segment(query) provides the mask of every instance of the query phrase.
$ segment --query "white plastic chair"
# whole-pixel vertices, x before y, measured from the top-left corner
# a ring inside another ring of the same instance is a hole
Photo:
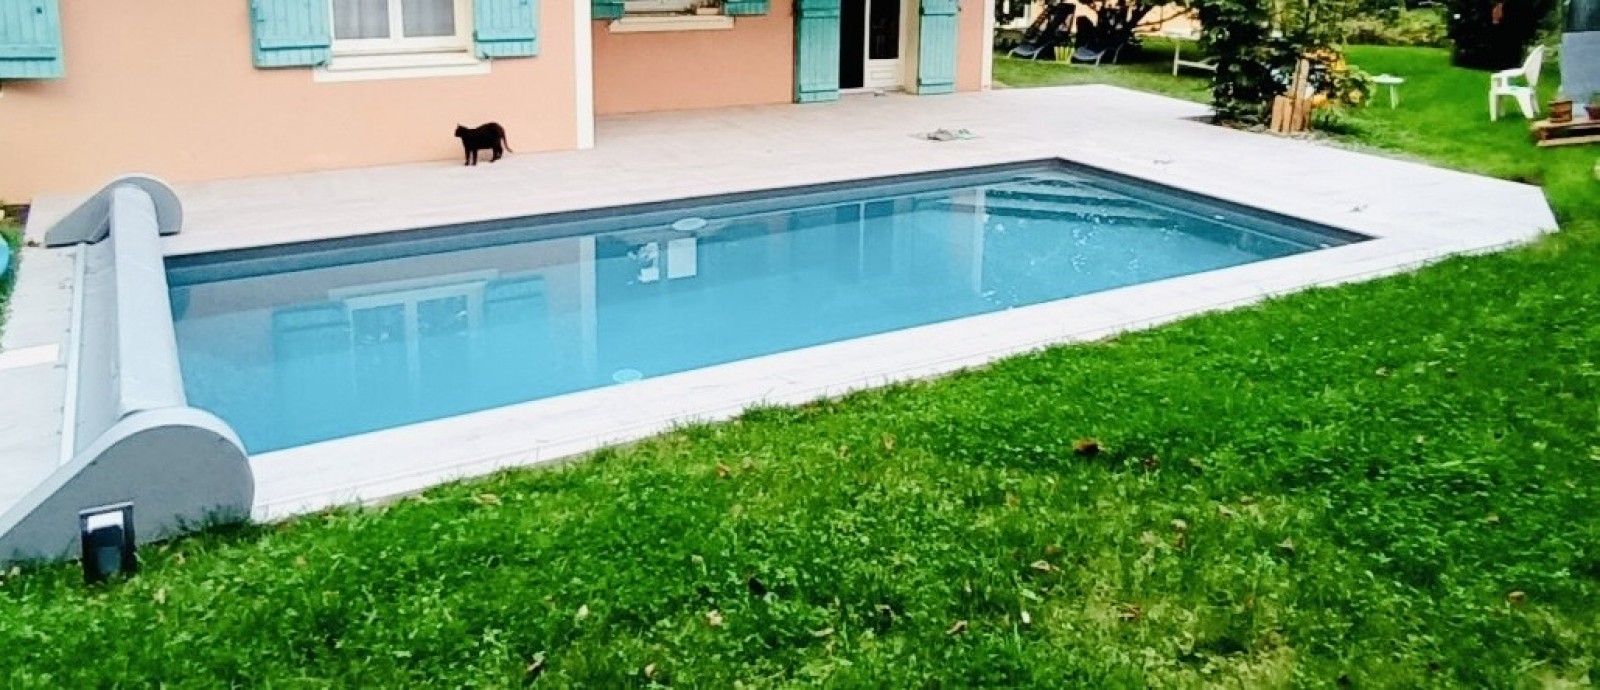
[[[1544,46],[1537,46],[1532,49],[1521,67],[1504,70],[1491,75],[1489,102],[1491,122],[1498,119],[1500,98],[1511,97],[1516,101],[1525,117],[1532,120],[1538,112],[1535,96],[1544,56]],[[1511,82],[1519,77],[1526,81],[1526,85],[1516,85]]]

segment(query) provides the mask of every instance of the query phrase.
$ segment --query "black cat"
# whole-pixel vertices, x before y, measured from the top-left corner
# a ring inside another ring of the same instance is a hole
[[[467,128],[458,124],[454,135],[462,141],[466,158],[465,165],[476,165],[478,161],[478,151],[488,149],[493,151],[492,163],[503,157],[503,152],[513,152],[507,141],[504,128],[497,123],[491,122],[475,128]]]

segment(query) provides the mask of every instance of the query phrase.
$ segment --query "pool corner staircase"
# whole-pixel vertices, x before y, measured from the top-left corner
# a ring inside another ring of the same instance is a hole
[[[214,524],[248,519],[256,487],[244,448],[236,433],[221,419],[188,405],[180,374],[160,237],[181,231],[182,207],[169,185],[146,175],[127,175],[112,181],[49,230],[44,244],[76,253],[65,403],[62,408],[60,466],[0,514],[0,564],[68,559],[80,555],[88,518],[105,511],[131,517],[132,524],[117,525],[143,544]]]

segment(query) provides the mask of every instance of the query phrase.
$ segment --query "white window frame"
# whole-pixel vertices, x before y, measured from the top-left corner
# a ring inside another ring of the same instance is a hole
[[[377,39],[334,39],[332,46],[332,60],[325,66],[312,70],[313,80],[317,82],[338,82],[479,75],[491,73],[490,61],[479,59],[474,52],[473,31],[473,0],[453,0],[455,16],[455,35],[438,37],[393,38],[403,33],[402,0],[388,0],[391,38]]]
[[[343,56],[389,55],[414,53],[470,52],[472,48],[472,24],[473,16],[471,0],[452,0],[455,18],[455,34],[450,36],[406,38],[403,33],[403,0],[387,0],[389,7],[389,37],[376,39],[341,39],[335,36],[332,45],[334,57]],[[334,3],[329,2],[331,22]]]
[[[350,347],[352,351],[357,347],[359,336],[355,329],[353,316],[355,312],[397,306],[402,308],[404,317],[404,340],[410,390],[416,391],[422,375],[421,341],[422,337],[419,322],[419,305],[424,302],[459,297],[466,298],[469,339],[481,325],[484,294],[487,283],[500,275],[497,270],[490,269],[438,277],[389,282],[352,288],[329,290],[329,299],[343,302],[350,325]]]
[[[623,16],[609,23],[608,28],[613,33],[635,33],[702,30],[725,30],[733,28],[733,18],[723,14],[723,0],[625,0]],[[703,13],[702,8],[711,10]]]
[[[624,0],[624,15],[644,13],[689,13],[699,6],[706,4],[703,0]],[[710,3],[720,6],[720,2]]]
[[[695,5],[699,5],[699,0],[626,0],[622,5],[622,16],[641,13],[684,13],[693,9]]]

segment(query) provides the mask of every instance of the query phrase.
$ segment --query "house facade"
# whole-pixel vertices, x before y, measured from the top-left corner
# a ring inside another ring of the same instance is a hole
[[[970,0],[203,0],[0,0],[0,200],[22,203],[38,195],[89,191],[118,174],[137,170],[184,182],[410,162],[460,160],[454,127],[496,121],[505,126],[511,147],[520,153],[595,147],[597,115],[833,100],[856,91],[897,90],[928,96],[984,88],[989,78],[993,15],[987,3]]]

